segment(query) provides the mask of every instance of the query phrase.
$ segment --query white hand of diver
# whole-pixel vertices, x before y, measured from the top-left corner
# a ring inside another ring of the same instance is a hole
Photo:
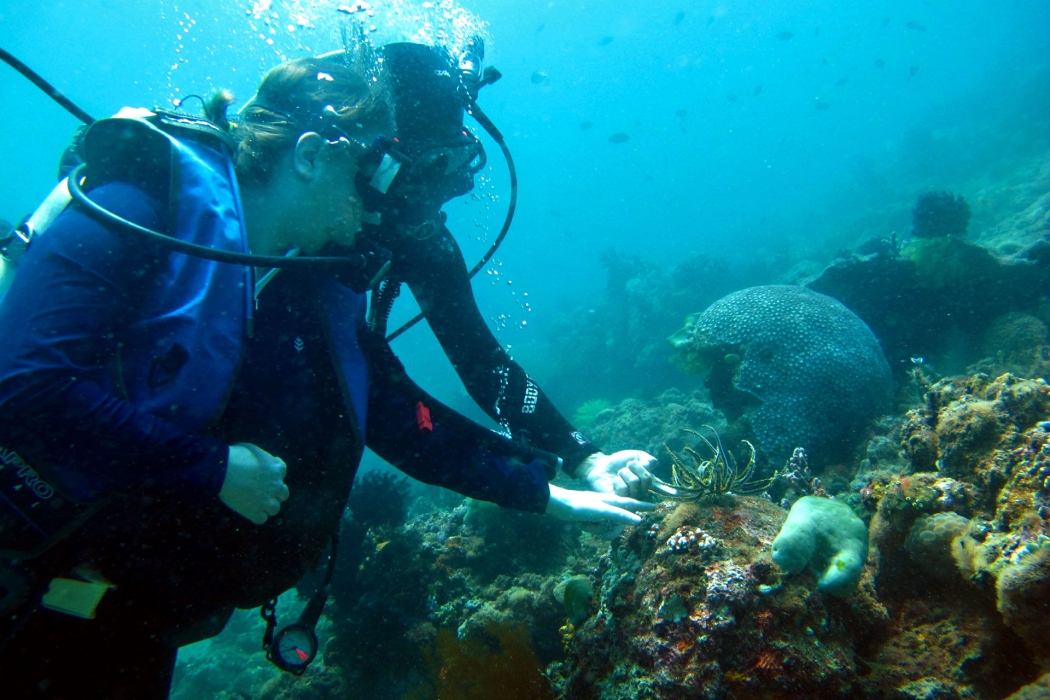
[[[643,519],[633,511],[649,511],[655,509],[656,505],[612,494],[589,491],[569,490],[550,484],[550,495],[546,513],[561,520],[587,523],[587,529],[608,539],[618,536],[627,524],[637,524]]]
[[[275,516],[289,496],[289,490],[283,480],[287,470],[285,462],[250,443],[240,443],[230,447],[225,478],[219,496],[220,500],[232,510],[257,525],[263,525],[270,516]]]
[[[653,478],[649,470],[653,468],[657,462],[656,458],[643,451],[637,450],[622,450],[609,455],[598,453],[591,455],[582,462],[576,471],[577,477],[584,478],[592,491],[607,493],[636,498],[643,498],[648,491]]]

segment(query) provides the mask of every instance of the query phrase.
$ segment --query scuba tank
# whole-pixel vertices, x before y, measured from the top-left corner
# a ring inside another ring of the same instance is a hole
[[[45,231],[70,202],[71,198],[65,179],[62,179],[32,215],[26,218],[23,223],[7,232],[4,238],[0,240],[0,301],[1,303],[12,283],[22,256],[35,234]]]

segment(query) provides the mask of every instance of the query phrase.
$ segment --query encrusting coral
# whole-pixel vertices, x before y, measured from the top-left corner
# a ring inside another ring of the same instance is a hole
[[[858,688],[858,663],[853,641],[877,630],[887,615],[863,583],[850,603],[814,592],[815,580],[811,576],[782,577],[767,556],[785,512],[765,499],[741,496],[724,502],[663,504],[644,523],[629,530],[624,539],[601,560],[600,607],[572,635],[567,662],[555,667],[556,686],[562,698],[579,698],[675,700],[680,698],[839,697]]]
[[[1038,546],[1028,553],[1018,557],[1016,562],[1004,568],[996,580],[997,607],[1005,623],[1027,642],[1032,647],[1044,646],[1047,641],[1047,633],[1050,628],[1050,540],[1044,545]],[[1044,652],[1038,656],[1050,671],[1050,654]]]
[[[919,516],[912,527],[905,542],[905,547],[916,566],[924,568],[935,576],[953,575],[953,563],[952,552],[955,547],[954,540],[967,532],[971,521],[967,519],[951,511]]]
[[[918,472],[935,470],[941,474],[972,483],[980,489],[986,507],[990,507],[999,490],[1007,481],[1010,472],[1009,451],[1025,443],[1024,433],[1050,414],[1050,387],[1041,379],[1025,380],[1006,374],[994,379],[984,375],[941,381],[929,387],[924,406],[908,412],[902,432],[902,450],[915,464]]]
[[[951,608],[950,601],[973,599],[966,608],[952,608],[959,627],[982,618],[988,626],[996,617],[1023,641],[1023,650],[1013,653],[1022,669],[1026,659],[1050,669],[1050,652],[1043,637],[1050,624],[1050,421],[1050,387],[1042,379],[1025,380],[1007,374],[995,378],[979,375],[940,381],[928,387],[923,407],[909,411],[901,435],[904,454],[912,457],[917,473],[905,476],[875,478],[868,487],[876,493],[877,510],[872,521],[872,542],[877,550],[878,582],[891,597],[915,584],[915,574],[935,577],[953,593],[942,605]],[[985,643],[1013,645],[1001,632],[987,631]]]

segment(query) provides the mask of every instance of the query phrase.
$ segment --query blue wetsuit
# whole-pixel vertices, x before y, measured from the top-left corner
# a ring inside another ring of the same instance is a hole
[[[51,679],[51,694],[62,695],[61,678],[73,678],[78,689],[97,687],[101,696],[161,697],[170,678],[175,646],[219,630],[232,606],[254,607],[292,586],[315,563],[339,521],[365,441],[390,462],[419,479],[510,507],[541,512],[546,508],[550,466],[446,410],[412,384],[383,343],[367,343],[363,325],[357,334],[368,360],[367,422],[347,397],[363,388],[350,386],[338,360],[339,346],[323,307],[328,281],[312,273],[281,271],[258,296],[253,337],[238,340],[241,356],[232,360],[235,371],[204,378],[208,388],[230,387],[218,414],[192,431],[179,422],[182,414],[166,406],[147,411],[120,394],[122,339],[141,321],[140,310],[158,293],[158,272],[173,254],[159,246],[107,228],[71,207],[28,249],[12,288],[0,308],[0,425],[27,437],[22,456],[58,481],[69,495],[83,498],[112,494],[109,505],[38,562],[46,576],[67,573],[67,567],[88,563],[118,585],[103,598],[96,620],[84,621],[41,610],[6,651],[0,667],[4,679],[23,678],[29,688],[41,678]],[[224,476],[228,444],[250,441],[287,461],[290,496],[279,515],[256,527],[217,500]],[[118,183],[95,189],[91,198],[123,217],[163,233],[169,228],[165,193]],[[149,382],[177,381],[186,358],[161,347],[151,367],[131,367],[128,376],[148,375]],[[416,406],[422,400],[432,409],[432,428],[421,429]],[[201,325],[223,320],[204,316]]]

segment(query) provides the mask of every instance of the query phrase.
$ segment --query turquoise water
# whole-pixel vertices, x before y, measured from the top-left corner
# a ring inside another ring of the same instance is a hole
[[[1046,123],[1027,123],[1033,134],[1017,133],[1015,119],[1047,108],[1049,8],[1043,3],[1008,1],[838,3],[765,1],[752,2],[538,3],[527,0],[478,1],[457,5],[484,24],[490,62],[505,78],[483,92],[480,102],[508,138],[521,178],[520,204],[512,233],[498,255],[500,284],[476,284],[487,317],[508,323],[500,337],[542,379],[545,360],[541,332],[563,305],[602,292],[606,280],[597,253],[613,247],[665,266],[691,252],[704,251],[724,259],[779,254],[822,261],[868,234],[908,230],[910,206],[918,189],[965,189],[972,177],[1031,140],[1046,138]],[[0,5],[0,41],[93,115],[111,114],[124,105],[171,106],[171,98],[225,85],[246,100],[262,71],[286,57],[340,47],[336,2],[273,2],[268,13],[251,14],[252,3],[199,0],[175,3],[110,0],[47,3],[7,0]],[[0,119],[3,123],[0,219],[19,220],[53,185],[56,160],[77,124],[11,69],[0,70]],[[471,236],[493,236],[502,220],[506,178],[497,149],[490,144],[494,202],[456,201],[446,208],[468,256],[486,247]],[[451,26],[434,8],[431,30],[412,19],[411,3],[397,1],[393,27],[378,22],[381,38],[403,38]],[[412,373],[442,393],[458,391],[450,374],[425,365]],[[404,340],[403,356],[433,356],[422,331]],[[631,136],[625,143],[609,143],[618,132]],[[302,14],[315,28],[298,26]],[[522,310],[526,291],[532,312]]]
[[[876,3],[786,0],[737,1],[537,2],[530,0],[374,3],[375,41],[457,39],[479,31],[487,41],[486,63],[498,67],[504,78],[482,92],[479,102],[506,137],[520,176],[518,210],[510,237],[474,285],[481,309],[499,338],[569,416],[588,398],[617,402],[632,394],[654,396],[676,386],[661,373],[599,387],[578,370],[588,358],[572,357],[566,330],[609,299],[609,290],[631,290],[696,253],[716,262],[716,272],[758,283],[798,279],[870,237],[908,236],[916,194],[933,189],[964,194],[973,209],[970,240],[1009,244],[1002,227],[1033,204],[1028,187],[1046,162],[1050,136],[1050,4],[1017,0],[898,0]],[[127,105],[170,108],[176,99],[226,86],[245,101],[265,70],[288,58],[338,49],[344,20],[336,2],[131,1],[48,2],[0,0],[0,45],[22,59],[93,116],[106,116]],[[52,188],[59,157],[78,123],[15,72],[0,65],[0,219],[19,221]],[[251,697],[272,674],[255,650],[261,631],[252,613],[241,614],[221,642],[184,652],[185,667],[215,666],[210,686],[199,671],[175,690],[182,697]],[[474,194],[448,204],[449,224],[469,259],[480,257],[500,228],[509,196],[507,174],[497,147],[483,134],[490,160]],[[415,379],[441,399],[478,420],[486,420],[466,395],[426,327],[419,327],[394,344]],[[681,326],[653,315],[623,332],[649,334],[654,347]],[[602,265],[602,252],[614,249],[629,261],[611,281]],[[410,298],[395,310],[395,321],[416,313]],[[620,338],[626,353],[638,353],[630,338]],[[766,266],[761,276],[747,272],[755,263]],[[685,300],[672,307],[700,311]],[[647,289],[655,297],[675,290]],[[370,456],[367,468],[384,468]]]

